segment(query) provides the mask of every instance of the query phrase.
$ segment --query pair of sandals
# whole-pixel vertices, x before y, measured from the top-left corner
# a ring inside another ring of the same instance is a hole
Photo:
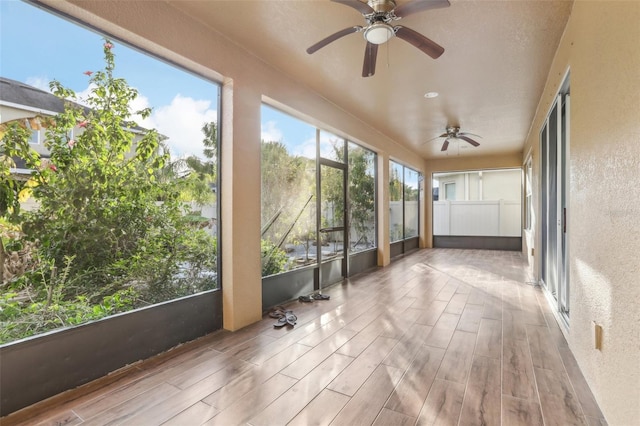
[[[329,300],[331,296],[319,293],[315,293],[309,296],[301,296],[299,297],[299,301],[307,303],[311,302],[314,300]]]
[[[274,328],[280,328],[286,325],[290,325],[291,327],[295,326],[297,322],[297,318],[295,314],[294,315],[292,310],[287,310],[281,306],[276,306],[268,315],[273,318],[277,318],[278,321],[274,324]]]

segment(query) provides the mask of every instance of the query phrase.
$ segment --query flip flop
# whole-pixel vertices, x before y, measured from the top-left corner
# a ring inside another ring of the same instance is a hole
[[[300,296],[299,299],[299,301],[307,303],[312,302],[312,299],[308,296]]]
[[[279,305],[274,307],[272,311],[267,314],[272,318],[279,318],[284,317],[287,311],[283,306]]]
[[[297,320],[297,316],[292,313],[294,312],[290,311],[287,311],[285,317],[286,323],[287,323],[292,326],[292,327],[296,325]]]
[[[287,318],[284,316],[283,316],[278,319],[278,321],[274,324],[274,328],[280,328],[288,324]]]
[[[268,315],[272,318],[281,318],[285,316],[285,315],[284,311],[279,310],[270,311]]]
[[[330,296],[325,294],[317,293],[312,295],[311,294],[311,298],[315,300],[329,300],[330,298]]]

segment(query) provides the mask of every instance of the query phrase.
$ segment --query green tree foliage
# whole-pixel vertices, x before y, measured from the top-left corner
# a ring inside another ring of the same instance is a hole
[[[262,141],[261,148],[261,196],[263,203],[261,217],[263,225],[278,214],[288,214],[288,210],[294,209],[292,205],[299,205],[299,198],[307,200],[306,194],[310,194],[316,191],[309,185],[314,185],[314,177],[311,172],[315,166],[312,161],[304,157],[292,156],[288,153],[285,145],[281,142],[272,142]]]
[[[375,180],[373,171],[375,167],[373,163],[375,156],[369,151],[354,144],[348,144],[348,220],[351,244],[368,243],[375,238],[373,234],[375,221]],[[338,170],[327,167],[322,177],[322,189],[323,199],[331,205],[334,217],[341,219],[344,213],[343,188],[343,174]],[[345,160],[343,140],[332,141],[336,157],[340,162]]]
[[[291,155],[283,143],[262,141],[262,236],[274,246],[280,247],[283,242],[287,241],[305,249],[305,257],[281,264],[285,269],[294,265],[302,265],[315,262],[315,256],[309,260],[309,251],[312,245],[316,244],[315,175],[315,160]],[[349,215],[348,219],[352,243],[367,244],[375,241],[375,201],[374,154],[354,144],[349,144]],[[321,194],[326,217],[333,217],[334,223],[324,222],[321,226],[337,226],[342,224],[345,208],[343,185],[343,171],[334,168],[322,166],[322,180]],[[332,141],[335,157],[339,161],[345,161],[345,143],[341,140]],[[263,275],[283,271],[264,267],[267,261],[264,254],[271,252],[263,250]]]
[[[204,124],[201,130],[204,134],[203,145],[204,145],[203,154],[206,160],[204,160],[197,156],[190,156],[185,159],[176,161],[175,167],[180,170],[175,175],[180,177],[183,183],[182,198],[185,201],[194,201],[201,205],[216,203],[216,197],[212,188],[217,185],[217,163],[218,143],[217,124],[214,122],[209,122]]]
[[[202,161],[196,156],[181,158],[165,162],[163,167],[154,171],[155,178],[161,183],[173,183],[179,193],[179,200],[185,202],[195,202],[195,204],[202,206],[209,204],[215,204],[216,200],[216,195],[212,188],[215,183],[215,174],[202,167]],[[160,155],[164,155],[169,156],[169,150],[161,140],[159,149]]]
[[[31,193],[31,187],[35,185],[35,181],[17,177],[11,173],[11,169],[16,167],[15,159],[22,159],[28,168],[41,168],[40,155],[30,147],[29,142],[31,132],[26,125],[26,119],[16,119],[0,124],[0,159],[0,217],[16,223],[20,217],[20,200]],[[39,126],[47,126],[52,125],[52,119],[36,116],[28,120]]]
[[[333,217],[337,224],[342,224],[343,220],[345,207],[344,198],[344,173],[342,170],[326,166],[322,166],[321,181],[322,186],[321,189],[322,199],[325,204],[322,208],[330,209]],[[336,154],[336,158],[341,162],[345,160],[344,145],[344,140],[332,140],[330,141]],[[327,225],[336,226],[333,224],[322,224]],[[330,213],[325,211],[325,214]]]
[[[86,73],[93,88],[84,108],[75,102],[76,94],[56,81],[51,83],[52,93],[67,101],[64,111],[47,122],[45,146],[50,152],[49,160],[42,160],[29,149],[27,132],[18,125],[7,126],[2,142],[2,157],[0,206],[2,217],[21,226],[23,238],[36,244],[37,267],[8,286],[28,292],[29,306],[17,305],[14,299],[3,296],[2,325],[28,333],[111,314],[115,311],[162,301],[216,287],[216,274],[216,240],[193,222],[181,198],[186,182],[178,176],[160,178],[169,161],[168,150],[164,150],[157,131],[141,129],[132,121],[135,116],[147,117],[151,111],[147,109],[133,113],[130,106],[139,94],[123,80],[114,76],[115,60],[112,43],[106,40],[103,47],[105,70]],[[27,182],[7,172],[7,158],[21,157],[34,172]],[[47,318],[53,305],[68,311],[57,320],[34,326],[14,326],[31,318]],[[30,212],[19,212],[19,200],[30,194],[38,203],[38,209]],[[215,123],[209,123],[205,128],[208,137],[215,134]],[[17,319],[16,308],[22,306],[24,317]]]
[[[389,183],[390,201],[399,201],[403,200],[403,177],[401,174],[402,168],[392,167],[391,170],[390,182]]]
[[[307,242],[315,227],[315,211],[313,202],[315,193],[315,162],[307,158],[290,155],[284,143],[262,141],[261,179],[262,183],[261,189],[262,207],[261,214],[262,232],[263,238],[280,249],[286,241]],[[273,271],[269,274],[280,272],[286,268],[286,263],[275,262],[284,269],[263,268],[263,277],[266,270]],[[263,258],[263,265],[270,260]]]
[[[371,152],[354,145],[349,145],[349,219],[350,229],[353,229],[358,237],[357,241],[354,234],[351,237],[351,244],[362,242],[366,244],[375,242],[375,176],[374,174],[375,164],[373,164],[375,157]]]
[[[215,172],[215,164],[217,163],[218,153],[218,133],[217,126],[215,122],[208,122],[203,125],[202,130],[205,136],[203,143],[205,147],[203,151],[205,158],[209,159],[212,167],[211,167]]]

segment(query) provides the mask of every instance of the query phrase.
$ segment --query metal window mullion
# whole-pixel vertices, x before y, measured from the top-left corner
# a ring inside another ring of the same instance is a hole
[[[350,268],[349,266],[350,244],[349,231],[350,233],[349,224],[350,201],[349,196],[349,168],[348,141],[343,138],[343,163],[344,167],[343,172],[343,248],[343,257],[342,272],[343,278],[348,277]]]
[[[320,158],[320,129],[316,128],[316,226],[315,230],[316,244],[316,259],[318,270],[318,284],[321,289],[321,243],[320,239],[321,219],[321,200],[322,196],[321,191],[321,167],[324,161],[330,161]]]

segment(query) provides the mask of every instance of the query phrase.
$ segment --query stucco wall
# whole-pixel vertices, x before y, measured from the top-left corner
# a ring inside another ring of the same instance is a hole
[[[451,174],[445,173],[434,178],[433,181],[437,180],[442,188],[440,193],[440,200],[444,200],[446,195],[444,185],[447,183],[455,183],[455,200],[461,201],[464,200],[472,201],[479,200],[510,200],[521,201],[521,177],[522,173],[520,168],[508,170],[488,170],[482,171],[482,177],[480,177],[479,171],[461,172],[456,174]]]
[[[521,201],[522,197],[521,188],[521,177],[522,173],[520,169],[514,169],[516,170],[500,171],[488,171],[484,173],[482,177],[483,185],[483,200],[501,200]]]
[[[539,131],[566,72],[570,68],[570,88],[571,94],[569,172],[570,178],[568,227],[570,246],[570,329],[567,334],[569,344],[609,424],[614,425],[638,424],[640,415],[640,255],[640,115],[640,1],[608,2],[576,1],[569,22],[550,71],[546,87],[524,151],[533,150],[534,170],[534,203],[538,219],[540,215]],[[594,349],[594,321],[604,328],[602,351]],[[540,233],[536,231],[536,247],[540,246]],[[534,270],[539,272],[539,260],[536,256]]]

